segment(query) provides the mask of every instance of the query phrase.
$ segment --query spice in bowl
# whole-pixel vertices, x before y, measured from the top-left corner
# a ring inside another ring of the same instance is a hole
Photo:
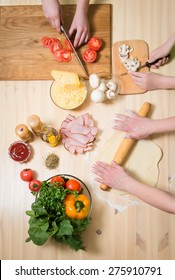
[[[56,169],[58,167],[59,163],[59,158],[56,154],[52,153],[48,155],[45,160],[45,165],[48,169],[53,170],[51,169]]]

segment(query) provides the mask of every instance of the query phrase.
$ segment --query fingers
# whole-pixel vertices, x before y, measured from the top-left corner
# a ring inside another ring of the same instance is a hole
[[[53,18],[49,19],[49,21],[52,27],[56,29],[58,32],[59,33],[61,34],[61,23],[59,18]]]
[[[92,167],[93,170],[95,174],[99,175],[100,174],[104,174],[105,172],[110,170],[110,165],[106,163],[97,161]]]
[[[74,39],[74,44],[75,48],[76,48],[83,44],[84,42],[85,44],[86,33],[82,33],[81,31],[77,31],[77,32]]]
[[[89,33],[87,31],[77,30],[75,27],[74,29],[70,29],[69,34],[70,38],[73,34],[75,34],[74,43],[74,47],[76,48],[82,45],[83,44],[87,43],[89,39]]]

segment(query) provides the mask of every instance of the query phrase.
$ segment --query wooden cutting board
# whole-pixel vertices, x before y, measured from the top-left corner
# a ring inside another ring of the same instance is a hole
[[[118,77],[119,82],[120,86],[120,94],[133,94],[144,93],[145,91],[140,88],[136,85],[132,79],[128,74],[121,76],[120,75],[127,72],[127,70],[121,62],[118,51],[119,47],[123,44],[129,45],[131,47],[135,49],[130,53],[130,57],[135,57],[140,61],[141,65],[145,63],[148,59],[148,46],[146,42],[142,40],[126,40],[124,41],[120,41],[113,44],[112,51],[112,70],[114,75]],[[146,67],[142,69],[141,68],[140,72],[147,72],[150,70]]]
[[[50,51],[42,46],[41,39],[44,36],[53,37],[57,37],[63,40],[64,36],[57,33],[55,29],[53,29],[43,14],[42,6],[0,6],[0,12],[1,16],[0,21],[0,80],[48,80],[52,79],[51,74],[50,75],[52,69],[56,70],[71,71],[77,72],[79,75],[84,76],[84,73],[74,54],[70,63],[58,63],[53,57]],[[95,5],[90,5],[88,14],[91,33],[91,37],[96,36],[100,37],[103,41],[103,47],[99,52],[96,62],[88,64],[84,63],[89,74],[100,72],[111,72],[111,4],[93,4]],[[65,29],[68,31],[75,12],[76,5],[63,5],[62,4],[65,22]],[[77,50],[81,57],[83,50],[87,48],[87,45],[85,45]]]

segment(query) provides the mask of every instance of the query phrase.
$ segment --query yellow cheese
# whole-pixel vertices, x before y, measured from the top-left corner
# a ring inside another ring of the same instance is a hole
[[[61,85],[80,85],[80,81],[78,76],[77,73],[64,71],[60,71],[52,70],[51,73],[52,76],[56,81],[58,83]]]

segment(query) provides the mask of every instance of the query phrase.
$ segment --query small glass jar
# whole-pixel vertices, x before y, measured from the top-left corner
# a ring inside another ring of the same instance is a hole
[[[47,125],[43,125],[41,128],[40,135],[41,139],[45,142],[49,143],[51,147],[52,146],[57,146],[60,140],[60,135],[56,129]]]

